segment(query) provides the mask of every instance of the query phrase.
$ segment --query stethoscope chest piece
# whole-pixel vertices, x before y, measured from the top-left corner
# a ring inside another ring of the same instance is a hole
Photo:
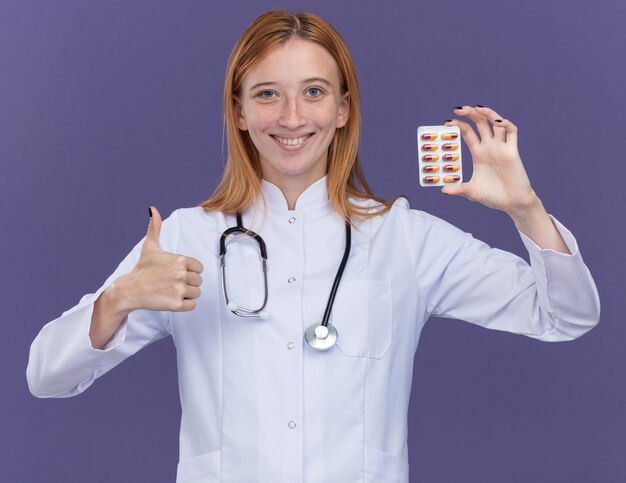
[[[337,340],[338,335],[335,327],[331,325],[325,326],[320,323],[315,323],[307,328],[305,332],[305,337],[309,345],[316,350],[327,350],[334,346]]]

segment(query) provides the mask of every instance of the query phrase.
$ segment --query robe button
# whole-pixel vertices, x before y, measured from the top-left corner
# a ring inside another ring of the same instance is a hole
[[[290,350],[294,349],[295,345],[295,343],[291,341],[287,344],[287,348]]]
[[[290,429],[294,429],[296,427],[296,423],[292,420],[290,420],[288,424],[288,426]]]
[[[288,279],[288,283],[290,283],[290,284],[295,282],[297,280],[293,277],[291,277]]]
[[[291,224],[295,223],[296,219],[295,217],[290,217],[292,218],[288,218],[290,219],[288,220],[290,224]]]

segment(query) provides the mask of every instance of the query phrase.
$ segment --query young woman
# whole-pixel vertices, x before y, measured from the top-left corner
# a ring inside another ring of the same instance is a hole
[[[598,321],[600,299],[571,233],[545,211],[526,174],[517,150],[516,126],[488,107],[463,105],[453,111],[476,125],[455,118],[445,124],[459,126],[475,166],[471,181],[442,189],[509,213],[529,253],[531,265],[509,253],[491,248],[440,219],[412,209],[404,199],[385,201],[371,194],[359,165],[360,103],[356,71],[344,41],[328,23],[313,14],[270,11],[255,20],[238,41],[231,56],[225,83],[224,104],[229,156],[223,179],[212,197],[198,207],[177,209],[164,221],[153,206],[148,232],[95,294],[86,294],[79,304],[45,326],[32,344],[27,372],[30,391],[37,397],[69,397],[85,391],[96,379],[151,342],[172,335],[177,351],[182,418],[177,482],[408,482],[407,414],[412,377],[412,362],[422,328],[429,316],[451,317],[548,341],[571,340],[590,330]]]

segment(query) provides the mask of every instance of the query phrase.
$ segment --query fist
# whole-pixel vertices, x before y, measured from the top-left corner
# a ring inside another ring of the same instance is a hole
[[[146,237],[142,246],[139,259],[132,271],[127,276],[129,305],[134,309],[144,309],[158,311],[190,311],[196,308],[195,299],[200,296],[200,287],[203,281],[200,275],[204,268],[201,262],[194,258],[167,252],[162,249],[159,242],[162,219],[158,210],[151,206],[151,216]]]

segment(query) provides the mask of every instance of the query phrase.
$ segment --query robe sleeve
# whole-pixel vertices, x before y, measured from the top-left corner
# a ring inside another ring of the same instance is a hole
[[[117,268],[94,293],[85,294],[76,305],[45,325],[40,331],[30,346],[29,359],[26,374],[30,392],[36,397],[45,398],[53,397],[58,398],[75,396],[83,392],[98,378],[147,345],[169,335],[170,312],[135,310],[126,317],[110,341],[101,349],[92,348],[89,332],[94,305],[100,294],[118,278],[132,270],[138,260],[145,235],[121,262]],[[172,215],[163,221],[160,237],[160,244],[165,251],[175,253],[179,231],[178,209]]]
[[[570,231],[551,215],[551,219],[564,240],[571,254],[565,254],[549,249],[541,249],[529,238],[519,231],[523,243],[528,251],[530,264],[515,254],[491,247],[439,218],[411,209],[405,224],[408,228],[408,235],[421,240],[413,251],[417,280],[423,280],[426,286],[428,314],[437,317],[461,319],[487,328],[516,333],[546,341],[562,341],[575,339],[592,329],[599,322],[600,304],[597,289],[589,270],[583,260],[577,243]],[[428,259],[421,262],[419,255],[428,247],[435,247]]]

